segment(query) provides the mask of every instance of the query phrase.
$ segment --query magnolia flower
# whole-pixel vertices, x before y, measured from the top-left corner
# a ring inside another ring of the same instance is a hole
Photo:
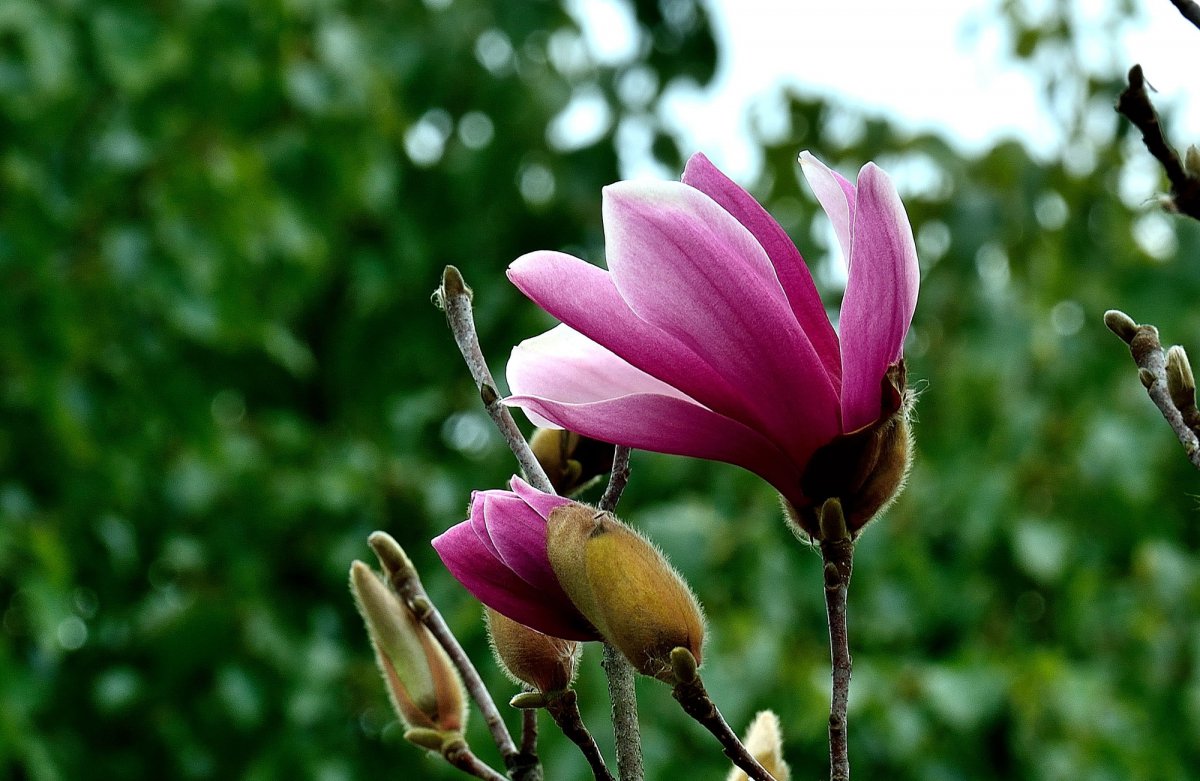
[[[729,462],[763,476],[801,516],[829,496],[841,498],[852,530],[860,527],[896,492],[907,466],[908,437],[905,413],[902,348],[915,308],[919,277],[914,241],[905,210],[887,174],[869,162],[853,184],[805,152],[800,157],[807,180],[831,221],[850,270],[836,334],[802,257],[779,224],[751,196],[698,154],[690,159],[681,182],[619,182],[604,189],[603,210],[608,271],[560,252],[538,251],[513,262],[507,275],[522,292],[564,324],[515,347],[506,371],[512,394],[505,403],[522,408],[536,425],[564,428],[592,438],[636,448]],[[891,487],[877,485],[881,467]],[[853,498],[868,485],[870,497]]]
[[[508,618],[544,634],[566,640],[604,640],[619,649],[639,672],[671,681],[671,652],[685,647],[697,662],[701,659],[705,620],[691,590],[651,543],[609,513],[535,489],[515,476],[511,482],[512,491],[482,491],[472,495],[470,518],[437,537],[432,544],[451,573],[486,606]]]

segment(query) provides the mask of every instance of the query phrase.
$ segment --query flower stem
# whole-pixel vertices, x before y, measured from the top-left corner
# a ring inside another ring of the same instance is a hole
[[[612,707],[612,719],[619,777],[621,781],[643,781],[644,773],[635,685],[635,671],[619,650],[610,644],[604,642],[602,664],[607,677],[609,695]]]
[[[821,541],[820,547],[824,564],[824,586],[829,628],[832,665],[832,691],[829,721],[830,769],[830,781],[850,781],[848,749],[847,709],[852,666],[847,627],[847,593],[852,570],[853,542],[847,539]]]
[[[589,765],[596,781],[615,781],[595,741],[584,724],[579,710],[575,691],[569,690],[546,704],[546,709],[565,736],[579,748]]]
[[[507,407],[500,402],[500,396],[481,349],[473,318],[472,293],[458,269],[452,265],[445,268],[442,283],[434,292],[434,302],[444,310],[454,338],[475,382],[486,410],[516,458],[530,484],[542,492],[555,493],[544,470],[538,462]]]

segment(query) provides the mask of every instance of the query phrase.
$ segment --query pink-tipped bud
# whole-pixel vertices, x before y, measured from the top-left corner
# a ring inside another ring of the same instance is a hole
[[[395,711],[407,729],[431,730],[443,733],[456,733],[463,729],[466,717],[465,698],[462,683],[444,650],[397,595],[365,563],[354,561],[350,571],[350,585],[356,603],[363,618],[374,647],[377,661]]]
[[[543,693],[560,692],[569,688],[574,680],[581,651],[581,643],[548,636],[506,617],[489,607],[486,611],[486,619],[493,651],[502,668],[515,683],[523,684]]]
[[[673,649],[685,648],[700,662],[705,627],[701,609],[690,589],[654,545],[613,516],[579,504],[568,504],[552,511],[548,520],[547,553],[557,578],[574,604],[607,641],[617,648],[639,672],[674,683],[670,659]]]

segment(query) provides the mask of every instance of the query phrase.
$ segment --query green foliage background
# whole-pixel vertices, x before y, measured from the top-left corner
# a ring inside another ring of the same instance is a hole
[[[470,489],[501,485],[514,466],[489,426],[430,295],[444,263],[458,264],[474,288],[484,347],[499,374],[510,346],[551,323],[503,280],[505,264],[529,249],[559,248],[602,261],[599,187],[619,177],[613,139],[620,122],[639,126],[666,169],[678,172],[686,155],[655,114],[656,97],[673,81],[711,79],[717,55],[704,9],[690,0],[637,0],[642,47],[634,61],[601,65],[588,57],[575,22],[556,3],[184,0],[6,0],[0,6],[0,735],[0,776],[17,779],[249,779],[456,778],[456,774],[401,741],[344,584],[350,560],[368,557],[365,535],[381,527],[400,539],[501,701],[513,692],[489,661],[477,606],[442,570],[426,541],[463,515]],[[788,130],[761,135],[766,171],[754,189],[797,241],[835,298],[824,218],[797,179],[796,151],[807,147],[848,174],[868,159],[914,174],[905,196],[923,258],[923,292],[909,347],[910,375],[921,382],[917,461],[907,494],[862,540],[851,597],[853,647],[852,762],[859,776],[901,779],[1188,779],[1200,763],[1200,578],[1194,472],[1142,390],[1123,347],[1100,323],[1109,306],[1161,325],[1166,340],[1200,345],[1200,228],[1161,216],[1126,193],[1146,155],[1110,108],[1117,82],[1072,64],[1069,4],[1058,4],[1054,23],[1030,26],[1018,2],[995,7],[1013,42],[1012,56],[1046,72],[1047,98],[1074,139],[1063,159],[1039,163],[1014,142],[966,159],[937,137],[900,134],[886,123],[785,91],[770,105]],[[828,666],[818,559],[789,538],[767,486],[730,467],[637,453],[623,514],[657,539],[696,588],[712,620],[705,677],[730,721],[741,726],[761,707],[779,710],[797,778],[824,774]],[[654,778],[722,778],[725,760],[655,681],[640,683],[648,764]],[[578,94],[605,102],[613,120],[598,142],[569,150],[547,138],[546,125]],[[596,655],[588,655],[579,688],[601,745],[610,744]],[[585,778],[575,753],[546,729],[542,749],[550,779]],[[495,757],[476,718],[469,737],[484,759]]]

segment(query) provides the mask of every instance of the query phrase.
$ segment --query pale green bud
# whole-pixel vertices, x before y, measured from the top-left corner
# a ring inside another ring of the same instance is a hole
[[[396,594],[365,564],[355,560],[350,571],[351,589],[374,646],[377,661],[395,711],[407,729],[431,730],[444,733],[461,731],[466,720],[465,697],[461,682],[446,653],[426,628]]]

